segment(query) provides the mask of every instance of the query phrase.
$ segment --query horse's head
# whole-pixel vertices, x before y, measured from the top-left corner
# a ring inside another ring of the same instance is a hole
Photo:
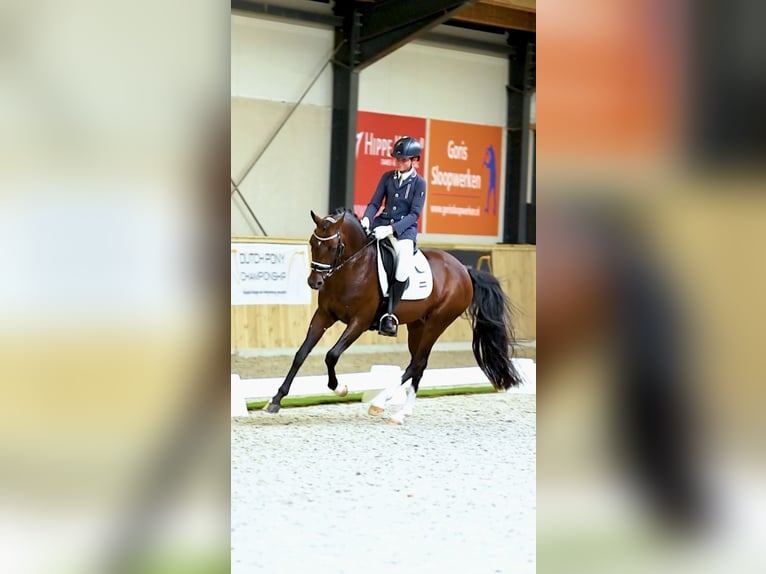
[[[321,218],[311,211],[311,216],[316,226],[310,240],[311,253],[312,257],[311,266],[311,272],[308,279],[309,286],[313,289],[321,289],[327,277],[344,265],[343,255],[346,250],[352,252],[351,256],[364,246],[366,239],[366,234],[359,221],[352,211],[341,208],[331,215]]]
[[[316,227],[310,239],[310,243],[312,259],[311,264],[311,272],[308,279],[308,283],[311,288],[318,290],[323,286],[326,276],[340,263],[344,248],[342,229],[345,213],[338,216],[328,216],[321,218],[311,211],[311,216],[315,223]]]

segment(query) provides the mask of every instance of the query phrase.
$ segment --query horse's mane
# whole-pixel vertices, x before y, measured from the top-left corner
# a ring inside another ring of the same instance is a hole
[[[338,216],[345,215],[344,221],[348,221],[350,222],[361,230],[364,231],[361,225],[359,218],[353,210],[341,206],[336,208],[330,215],[334,217]]]

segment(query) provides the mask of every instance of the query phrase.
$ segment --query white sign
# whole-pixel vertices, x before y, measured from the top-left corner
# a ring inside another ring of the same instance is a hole
[[[311,295],[307,282],[310,258],[307,245],[295,245],[256,243],[231,243],[231,305],[264,305],[273,304],[300,305],[311,304]]]

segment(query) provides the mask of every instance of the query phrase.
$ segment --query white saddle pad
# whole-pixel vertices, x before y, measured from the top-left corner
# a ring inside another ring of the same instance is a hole
[[[410,281],[409,285],[402,295],[402,300],[417,300],[426,298],[431,294],[433,286],[433,278],[430,266],[422,251],[418,249],[414,257],[414,264],[408,276]],[[376,246],[378,250],[378,255],[377,262],[379,283],[383,294],[388,295],[388,278],[383,266],[379,242]]]

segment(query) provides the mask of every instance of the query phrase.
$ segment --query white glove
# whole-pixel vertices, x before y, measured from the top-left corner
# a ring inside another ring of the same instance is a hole
[[[377,240],[381,240],[393,234],[393,230],[392,226],[388,225],[389,226],[380,226],[374,229],[374,233]]]
[[[365,231],[369,232],[369,220],[367,217],[363,217],[360,223],[365,230]]]

